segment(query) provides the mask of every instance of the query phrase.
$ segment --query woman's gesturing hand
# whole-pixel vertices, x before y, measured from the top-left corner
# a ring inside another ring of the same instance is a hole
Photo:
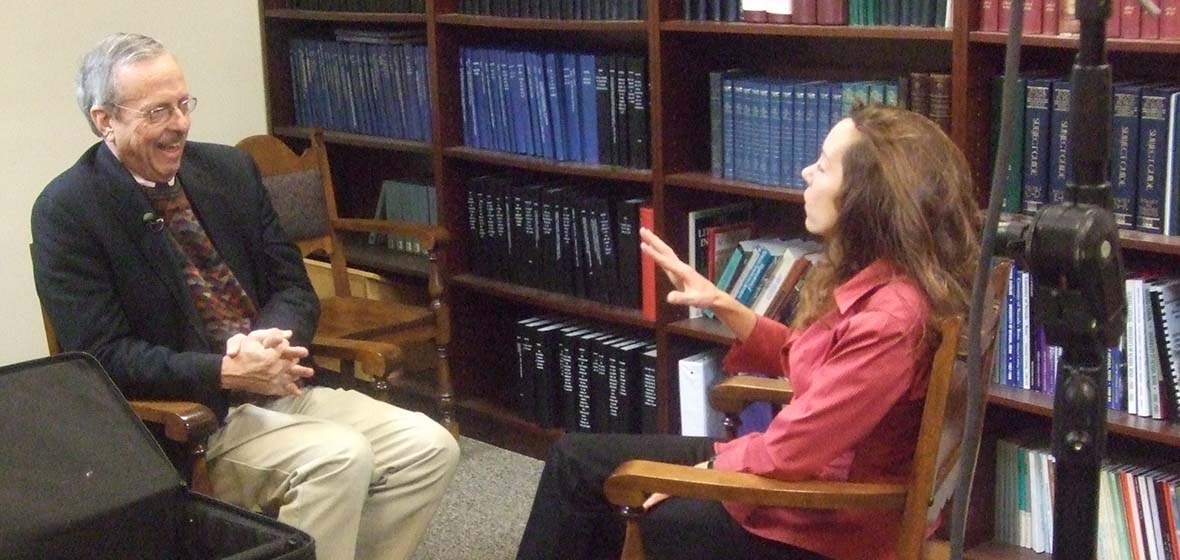
[[[716,302],[719,291],[716,286],[692,267],[680,260],[672,249],[655,234],[646,228],[640,228],[641,247],[643,253],[651,257],[655,263],[664,271],[675,289],[668,294],[667,301],[672,304],[687,305],[702,308],[710,308]]]

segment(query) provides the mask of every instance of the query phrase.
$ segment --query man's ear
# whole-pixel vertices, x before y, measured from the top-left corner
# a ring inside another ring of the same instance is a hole
[[[105,138],[112,130],[111,121],[113,117],[111,113],[104,107],[95,105],[90,108],[89,115],[95,127],[99,132],[100,136]]]

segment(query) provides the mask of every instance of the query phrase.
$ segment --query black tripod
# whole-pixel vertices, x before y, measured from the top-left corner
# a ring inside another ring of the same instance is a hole
[[[1003,225],[998,252],[1017,257],[1031,272],[1035,288],[1031,298],[1036,322],[1043,327],[1048,343],[1064,349],[1058,366],[1052,433],[1056,472],[1053,520],[1055,557],[1069,559],[1094,559],[1096,546],[1098,477],[1106,441],[1106,349],[1116,345],[1125,327],[1126,308],[1123,270],[1116,223],[1111,212],[1112,195],[1108,179],[1108,165],[1111,118],[1111,70],[1106,61],[1104,27],[1110,9],[1109,0],[1077,0],[1077,16],[1081,23],[1079,50],[1072,70],[1069,143],[1075,180],[1067,189],[1066,202],[1043,207],[1030,222]]]

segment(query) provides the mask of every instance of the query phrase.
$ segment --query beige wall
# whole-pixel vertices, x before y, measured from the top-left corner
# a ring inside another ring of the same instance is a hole
[[[0,35],[9,46],[0,49],[0,181],[0,358],[0,365],[46,355],[46,351],[29,258],[29,213],[33,200],[47,182],[70,165],[95,139],[74,102],[72,79],[81,55],[104,35],[117,31],[140,32],[157,38],[176,54],[186,72],[190,91],[201,100],[189,138],[231,144],[244,136],[266,131],[257,1],[251,0],[211,0],[180,2],[168,0],[5,0],[0,21]]]

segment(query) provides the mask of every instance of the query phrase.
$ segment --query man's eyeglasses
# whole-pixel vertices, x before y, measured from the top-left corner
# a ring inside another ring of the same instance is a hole
[[[147,111],[140,110],[115,104],[115,107],[140,114],[144,118],[146,122],[152,125],[159,125],[169,120],[175,110],[179,110],[182,114],[187,116],[193,112],[196,108],[198,99],[195,97],[188,97],[181,100],[175,105],[161,105]]]

